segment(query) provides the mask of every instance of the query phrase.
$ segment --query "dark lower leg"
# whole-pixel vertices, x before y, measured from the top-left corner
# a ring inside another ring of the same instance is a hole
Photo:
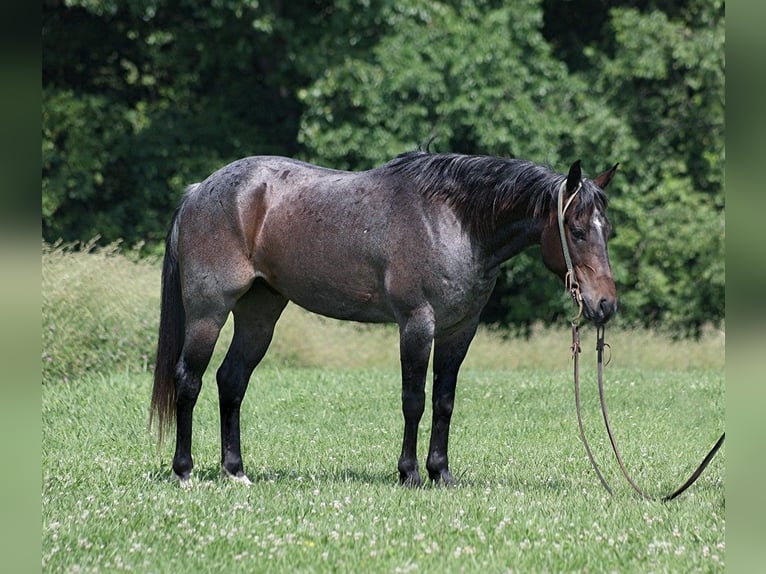
[[[221,433],[221,464],[224,472],[234,477],[243,477],[244,473],[241,454],[240,435],[240,407],[246,388],[250,372],[244,373],[236,373],[234,368],[226,368],[229,364],[229,355],[218,372],[217,378],[218,384]]]
[[[418,428],[425,406],[425,382],[433,336],[433,320],[429,309],[412,316],[406,324],[400,327],[400,351],[402,371],[402,409],[404,417],[404,430],[401,455],[398,463],[398,467],[401,483],[408,486],[418,486],[422,483],[417,462],[417,442]]]
[[[175,382],[176,386],[176,447],[173,462],[173,470],[176,476],[183,481],[188,479],[193,468],[192,449],[192,430],[193,412],[202,384],[202,376],[209,362],[223,320],[204,319],[191,323],[188,329],[184,348],[176,370]]]
[[[464,328],[455,332],[449,336],[437,339],[434,351],[434,384],[432,404],[433,408],[432,426],[428,457],[426,466],[431,480],[445,484],[452,484],[454,480],[449,469],[448,449],[450,426],[454,403],[458,372],[476,330],[477,321],[474,320]]]
[[[269,289],[265,284],[257,281],[248,293],[239,300],[233,311],[234,317],[234,335],[225,359],[217,374],[221,429],[221,463],[223,472],[247,482],[243,467],[240,438],[240,414],[241,406],[252,372],[265,355],[272,339],[274,327],[287,302],[283,297]]]
[[[450,484],[454,482],[449,469],[448,452],[449,430],[455,395],[454,390],[456,381],[454,377],[450,380],[444,380],[444,377],[434,376],[432,429],[427,462],[427,468],[430,478],[435,481]]]
[[[425,399],[424,384],[415,384],[415,388],[402,392],[402,406],[405,423],[401,455],[398,462],[398,467],[401,483],[408,486],[420,486],[422,482],[419,472],[417,457],[417,441],[418,427],[424,411]]]
[[[221,429],[222,443],[221,464],[224,471],[231,476],[239,477],[244,476],[244,472],[241,454],[240,437],[240,409],[239,404],[235,405],[227,405],[221,404]]]
[[[192,425],[193,411],[201,386],[201,377],[189,373],[188,368],[183,361],[179,365],[176,377],[176,395],[177,399],[176,410],[176,446],[173,461],[173,471],[176,477],[183,481],[188,479],[193,468],[193,461],[191,453],[192,437]]]

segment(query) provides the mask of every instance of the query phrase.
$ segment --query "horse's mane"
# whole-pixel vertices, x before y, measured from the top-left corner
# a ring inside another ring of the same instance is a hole
[[[400,154],[382,167],[413,181],[418,192],[430,198],[443,200],[452,206],[464,222],[479,231],[486,230],[499,215],[517,212],[519,216],[543,217],[555,208],[559,186],[567,177],[544,166],[525,160],[484,156],[453,154],[439,154],[419,151]],[[597,205],[603,211],[607,202],[606,196],[599,187],[585,179],[578,200],[573,206],[575,217]]]

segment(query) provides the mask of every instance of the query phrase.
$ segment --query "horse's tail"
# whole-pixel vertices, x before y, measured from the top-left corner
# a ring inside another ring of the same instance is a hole
[[[169,430],[176,415],[175,384],[174,378],[177,364],[183,347],[185,328],[185,314],[182,298],[177,246],[180,206],[174,214],[169,232],[166,238],[166,245],[162,269],[161,304],[157,351],[154,374],[154,382],[151,400],[149,423],[150,429],[156,416],[158,426],[158,444],[162,445],[164,433]]]

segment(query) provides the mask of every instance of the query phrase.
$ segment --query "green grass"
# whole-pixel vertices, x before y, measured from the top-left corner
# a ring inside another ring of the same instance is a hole
[[[609,498],[598,483],[579,441],[573,403],[568,328],[536,329],[530,340],[503,337],[500,332],[482,328],[470,350],[460,379],[451,435],[451,465],[458,487],[409,490],[398,487],[396,466],[402,433],[396,328],[389,326],[365,326],[323,319],[289,306],[278,326],[272,347],[253,379],[243,407],[242,436],[246,470],[254,483],[250,488],[220,478],[217,395],[212,375],[231,335],[231,325],[225,326],[195,412],[194,451],[196,466],[191,489],[182,489],[169,480],[172,443],[158,450],[146,426],[159,301],[159,265],[122,254],[115,248],[77,250],[43,245],[42,453],[42,565],[45,572],[112,572],[128,569],[143,572],[459,572],[588,572],[723,572],[725,556],[724,448],[694,488],[672,504],[641,501],[624,483],[611,457],[598,410],[592,329],[583,329],[583,386],[585,419],[594,450],[616,492]],[[605,376],[611,417],[627,463],[639,484],[651,493],[665,494],[686,478],[723,429],[725,333],[710,329],[702,339],[675,341],[665,335],[610,327],[606,333],[614,354]],[[420,429],[420,462],[425,460],[431,418],[428,409]]]
[[[208,376],[195,415],[194,450],[196,465],[191,489],[182,489],[169,480],[172,444],[158,451],[146,427],[150,377],[142,374],[88,375],[69,384],[43,385],[42,565],[45,572],[108,572],[130,569],[145,572],[409,572],[568,572],[723,572],[725,555],[724,448],[697,484],[679,500],[667,504],[641,501],[622,481],[610,457],[598,411],[595,384],[586,384],[585,418],[594,449],[617,493],[610,498],[596,481],[577,436],[567,358],[562,369],[466,369],[460,381],[451,439],[451,465],[459,484],[454,488],[403,489],[397,485],[396,463],[401,437],[398,372],[394,367],[337,369],[268,366],[255,373],[243,409],[243,446],[246,470],[255,483],[249,488],[220,478],[217,410],[215,384]],[[664,494],[685,479],[721,431],[724,409],[723,369],[650,369],[607,366],[607,388],[612,418],[627,462],[638,483],[651,493]],[[431,417],[428,410],[421,425],[420,460],[424,460]]]

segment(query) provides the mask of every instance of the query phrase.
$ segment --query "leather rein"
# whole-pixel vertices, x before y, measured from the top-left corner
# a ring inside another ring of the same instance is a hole
[[[578,314],[571,320],[572,336],[573,375],[574,379],[576,411],[580,436],[591,464],[600,482],[609,494],[613,494],[612,489],[604,477],[594,457],[584,431],[581,412],[579,372],[579,355],[581,351],[579,332],[579,321],[583,312],[583,301],[579,286],[575,276],[565,232],[564,214],[583,185],[581,181],[565,205],[562,199],[566,188],[566,178],[559,187],[557,206],[558,227],[566,266],[565,285],[578,309]],[[597,370],[598,386],[602,415],[613,452],[623,475],[633,490],[646,500],[656,500],[669,501],[679,496],[697,480],[723,444],[725,437],[724,432],[689,478],[670,494],[658,498],[649,495],[636,484],[627,471],[614,435],[608,415],[603,383],[604,347],[609,345],[604,342],[605,329],[603,325],[597,327]]]

